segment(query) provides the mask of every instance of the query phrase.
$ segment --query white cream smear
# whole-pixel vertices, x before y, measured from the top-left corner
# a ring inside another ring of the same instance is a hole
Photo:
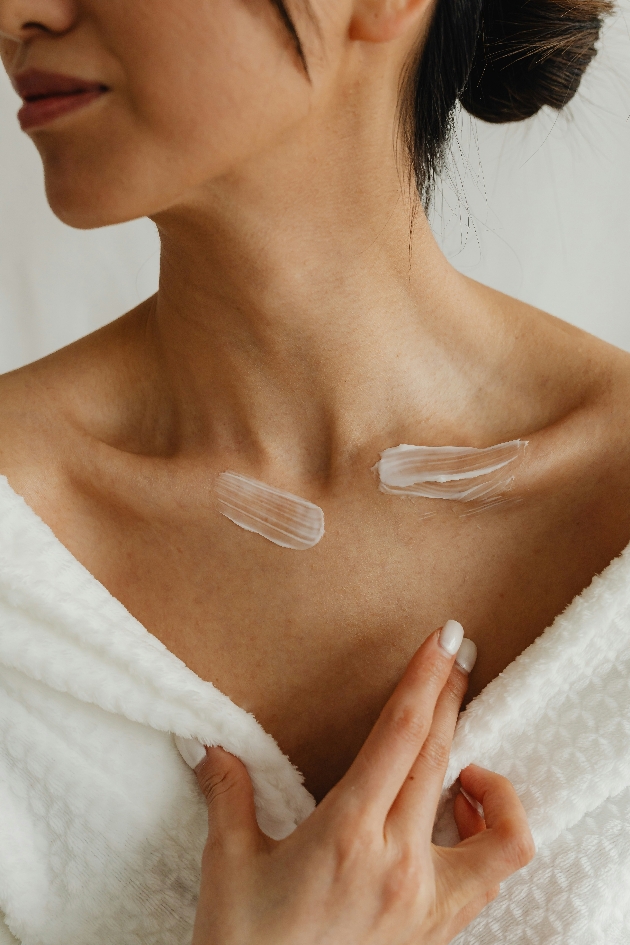
[[[389,494],[448,500],[475,504],[473,511],[489,508],[511,500],[506,494],[513,480],[513,464],[522,457],[528,441],[514,440],[485,448],[459,447],[450,446],[432,447],[403,444],[387,449],[380,454],[380,459],[373,468],[378,472],[380,479],[379,490]]]
[[[320,507],[302,498],[275,488],[257,480],[232,472],[224,472],[217,477],[215,488],[221,514],[246,530],[258,534],[279,546],[296,550],[306,550],[317,544],[324,534],[324,514]]]

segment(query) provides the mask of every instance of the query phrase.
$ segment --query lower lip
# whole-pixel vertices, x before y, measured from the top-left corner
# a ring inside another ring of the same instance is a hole
[[[100,89],[70,94],[57,95],[35,100],[25,103],[18,113],[18,120],[23,131],[46,124],[61,116],[85,107],[103,95],[105,90]]]

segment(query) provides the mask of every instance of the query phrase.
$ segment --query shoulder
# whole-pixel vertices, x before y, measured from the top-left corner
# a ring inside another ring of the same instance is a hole
[[[543,401],[556,398],[560,408],[544,432],[543,441],[549,448],[547,453],[549,474],[547,482],[555,496],[556,505],[564,509],[561,519],[569,529],[576,528],[576,534],[588,535],[593,542],[618,551],[628,544],[630,531],[630,354],[590,334],[544,312],[525,306],[516,308],[514,317],[519,323],[522,334],[529,332],[528,356],[531,360],[531,373],[536,379],[537,396]]]
[[[500,429],[509,431],[509,439],[519,437],[539,441],[542,455],[540,482],[550,489],[568,489],[576,499],[581,491],[584,508],[591,507],[594,515],[608,513],[616,502],[620,514],[630,513],[630,354],[548,313],[479,284],[475,284],[482,308],[491,314],[493,333],[486,332],[493,359],[491,375],[497,380],[488,402],[499,402]]]
[[[6,476],[15,490],[30,499],[44,488],[54,492],[55,483],[69,477],[73,462],[93,437],[93,429],[106,430],[118,408],[117,392],[124,386],[121,376],[125,370],[125,349],[127,325],[132,312],[108,326],[44,358],[19,369],[0,376],[0,474]]]
[[[21,492],[35,478],[40,478],[43,470],[51,467],[52,445],[55,441],[60,442],[60,434],[63,428],[60,416],[59,392],[54,382],[54,375],[43,361],[0,376],[0,474],[7,476],[16,490]]]
[[[497,329],[499,359],[502,371],[509,372],[514,386],[522,388],[532,408],[550,409],[550,423],[555,415],[559,419],[580,410],[600,412],[607,416],[610,409],[630,418],[630,353],[623,350],[545,311],[476,283],[485,306],[492,312]]]

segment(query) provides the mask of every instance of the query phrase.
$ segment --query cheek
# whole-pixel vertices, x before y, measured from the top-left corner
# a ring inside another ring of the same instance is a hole
[[[127,0],[113,0],[107,7],[107,15],[95,13],[96,34],[116,64],[112,91],[83,116],[34,135],[44,161],[48,197],[54,211],[66,222],[79,227],[99,226],[156,213],[184,198],[192,188],[234,169],[259,152],[273,146],[309,110],[310,86],[268,0],[218,0],[212,4],[197,0],[137,0],[131,9]]]

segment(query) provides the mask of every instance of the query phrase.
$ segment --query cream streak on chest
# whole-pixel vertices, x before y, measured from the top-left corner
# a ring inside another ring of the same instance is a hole
[[[373,468],[379,475],[381,492],[394,495],[422,497],[432,499],[444,499],[474,505],[472,510],[493,507],[508,500],[507,494],[514,478],[515,467],[522,458],[528,441],[513,440],[482,449],[450,446],[433,447],[404,444],[387,449],[380,454],[380,460]]]
[[[226,471],[218,476],[215,487],[220,512],[234,523],[247,530],[258,534],[279,546],[296,550],[306,550],[317,544],[324,534],[324,513],[318,506],[302,498],[242,475]]]

